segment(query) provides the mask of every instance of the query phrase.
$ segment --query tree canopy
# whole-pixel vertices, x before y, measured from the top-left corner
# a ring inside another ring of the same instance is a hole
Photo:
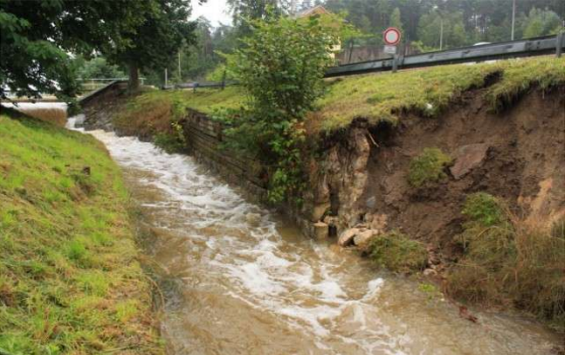
[[[126,64],[136,68],[154,67],[159,63],[170,58],[177,51],[183,40],[191,41],[191,31],[193,27],[189,22],[190,4],[189,0],[114,0],[110,1],[100,0],[83,1],[67,0],[40,0],[32,2],[23,0],[0,0],[1,59],[0,64],[0,97],[5,98],[8,90],[16,95],[38,98],[45,93],[55,94],[64,99],[75,97],[79,91],[77,81],[77,66],[73,60],[75,55],[83,55],[88,58],[94,54],[104,54],[115,63]]]
[[[483,41],[494,42],[511,40],[512,0],[327,0],[322,3],[329,11],[347,13],[346,20],[367,34],[359,43],[368,44],[382,44],[381,32],[389,26],[403,27],[403,43],[419,42],[423,48],[438,49],[441,26],[443,25],[443,47],[459,47]],[[516,0],[516,16],[515,39],[525,38],[557,33],[565,17],[565,2],[561,0]]]
[[[109,58],[114,62],[127,64],[130,71],[130,88],[134,90],[138,87],[138,73],[140,69],[157,69],[169,61],[179,50],[183,43],[192,44],[195,40],[194,31],[196,24],[188,20],[190,12],[190,3],[186,0],[153,0],[154,10],[146,13],[144,21],[132,31],[128,31],[124,36],[130,40],[130,45],[117,48],[109,52]]]
[[[78,92],[78,86],[76,82],[76,67],[72,62],[70,53],[80,53],[89,55],[96,51],[106,51],[128,46],[132,40],[123,35],[132,31],[144,21],[144,15],[151,10],[152,0],[79,1],[57,0],[32,2],[21,0],[0,0],[1,59],[0,64],[0,96],[5,98],[7,89],[18,95],[38,98],[44,93],[54,93],[62,97],[74,97]]]

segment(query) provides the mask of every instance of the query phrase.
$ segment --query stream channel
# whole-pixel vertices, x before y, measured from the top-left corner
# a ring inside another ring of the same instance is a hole
[[[91,131],[94,136],[105,144],[114,160],[122,167],[133,198],[141,206],[144,226],[157,236],[147,256],[163,273],[171,286],[164,289],[166,300],[160,327],[171,354],[475,354],[551,354],[550,349],[563,341],[536,323],[514,316],[470,310],[479,320],[475,323],[459,316],[459,308],[436,293],[424,292],[418,281],[379,270],[352,251],[337,248],[334,241],[314,241],[303,236],[295,226],[263,207],[247,202],[238,189],[228,186],[189,156],[164,153],[151,144],[129,137],[118,137],[111,132]],[[74,119],[68,122],[72,129]]]

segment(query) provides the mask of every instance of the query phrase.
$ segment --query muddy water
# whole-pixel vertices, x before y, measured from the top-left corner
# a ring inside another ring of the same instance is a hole
[[[158,237],[151,258],[163,271],[169,281],[162,331],[173,354],[542,354],[561,341],[538,326],[519,319],[472,311],[479,319],[477,324],[461,318],[456,307],[438,295],[430,295],[420,290],[416,281],[395,277],[372,268],[368,262],[349,252],[303,237],[297,229],[266,210],[245,201],[237,191],[216,179],[190,157],[164,154],[149,143],[144,143],[132,138],[119,138],[112,134],[96,131],[94,135],[105,143],[114,159],[123,167],[134,197],[143,207],[147,225]]]

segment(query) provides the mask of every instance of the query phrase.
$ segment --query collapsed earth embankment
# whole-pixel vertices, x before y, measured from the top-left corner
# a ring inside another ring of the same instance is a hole
[[[307,187],[300,196],[302,206],[286,205],[283,209],[297,218],[304,231],[321,238],[334,237],[343,246],[355,245],[382,265],[399,272],[421,270],[438,281],[448,293],[458,298],[491,305],[516,307],[535,314],[559,328],[564,318],[564,281],[565,237],[563,233],[565,166],[563,147],[565,140],[565,60],[543,58],[476,65],[449,66],[394,74],[370,75],[328,81],[328,92],[305,122],[309,138],[303,149]],[[225,150],[226,140],[221,124],[205,117],[202,113],[213,117],[218,110],[241,106],[245,97],[236,87],[224,91],[176,92],[147,92],[134,97],[106,98],[88,107],[86,124],[91,127],[112,126],[120,133],[150,139],[168,149],[191,149],[238,184],[267,188],[270,176],[268,167],[258,168]],[[114,111],[104,110],[109,101]],[[96,118],[104,116],[103,124]]]

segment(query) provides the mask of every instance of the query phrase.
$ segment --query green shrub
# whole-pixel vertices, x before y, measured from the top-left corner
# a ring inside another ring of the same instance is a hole
[[[425,148],[421,154],[411,160],[409,169],[408,178],[409,183],[414,187],[419,187],[427,183],[438,181],[446,176],[444,169],[452,162],[452,158],[445,154],[438,148]]]
[[[171,132],[162,132],[155,134],[153,142],[157,146],[162,149],[166,152],[170,154],[176,153],[180,153],[186,151],[186,140],[184,136],[182,126],[177,122],[172,121],[171,124]]]
[[[379,266],[384,267],[390,270],[400,272],[410,272],[424,269],[427,263],[428,254],[424,246],[419,242],[410,239],[402,233],[393,231],[379,236],[372,240],[369,247],[371,259],[376,262]]]
[[[282,17],[270,13],[263,19],[249,22],[253,29],[252,35],[243,39],[244,45],[231,57],[234,61],[236,75],[248,95],[246,109],[232,115],[238,118],[232,120],[230,130],[225,133],[233,139],[241,141],[240,146],[245,148],[250,155],[262,157],[262,163],[269,166],[269,200],[274,203],[292,199],[298,202],[296,198],[302,189],[304,178],[302,171],[301,145],[305,139],[303,121],[306,113],[313,110],[315,101],[323,95],[325,90],[323,79],[326,68],[334,63],[330,53],[339,41],[340,32],[347,27],[342,19],[333,15],[312,17],[305,19]]]
[[[499,224],[505,219],[503,211],[498,200],[493,196],[487,193],[479,192],[469,195],[466,199],[462,212],[465,216],[469,218],[471,222],[476,222],[486,227],[487,227]]]

